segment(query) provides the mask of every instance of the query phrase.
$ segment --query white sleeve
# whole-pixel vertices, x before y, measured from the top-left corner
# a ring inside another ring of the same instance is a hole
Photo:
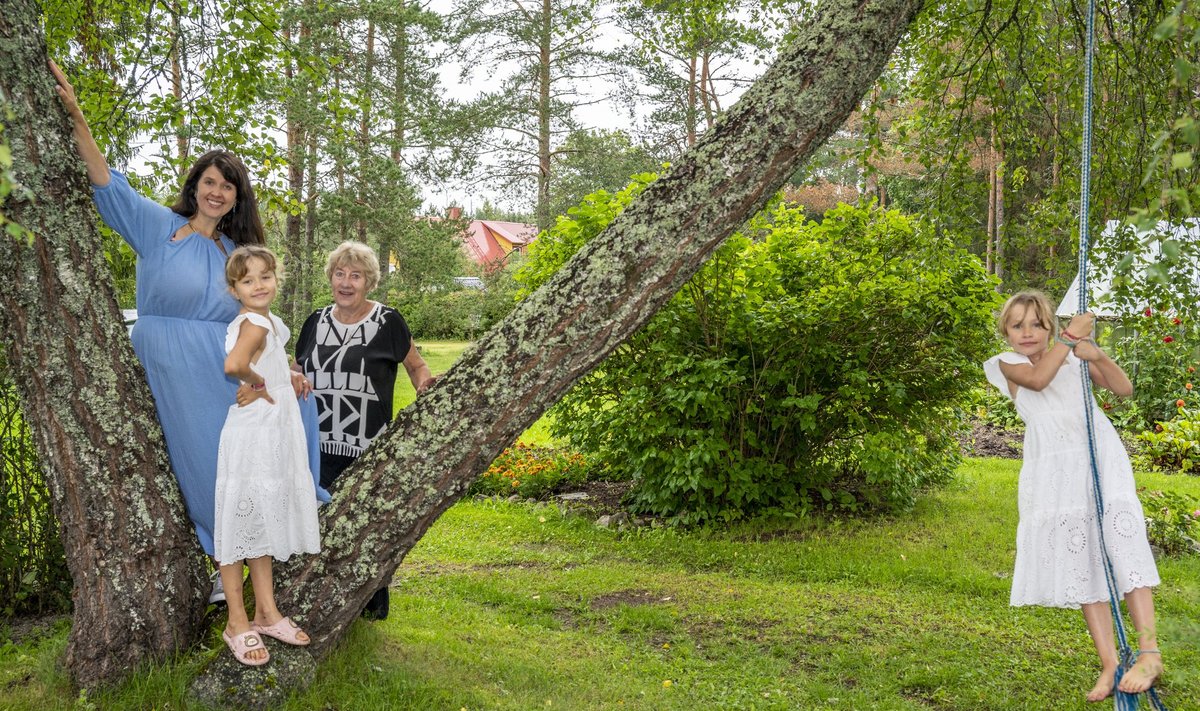
[[[997,388],[1007,397],[1012,397],[1009,381],[1000,369],[1000,362],[1012,364],[1032,364],[1028,357],[1014,352],[1005,352],[991,358],[983,363],[983,368],[988,381]]]

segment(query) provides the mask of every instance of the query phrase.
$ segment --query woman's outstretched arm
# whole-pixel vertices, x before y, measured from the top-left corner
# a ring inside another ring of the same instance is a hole
[[[74,137],[80,156],[85,163],[89,179],[94,186],[106,186],[110,181],[109,165],[91,133],[84,116],[78,104],[73,88],[60,68],[50,59],[49,66],[58,84],[56,89],[72,120]]]

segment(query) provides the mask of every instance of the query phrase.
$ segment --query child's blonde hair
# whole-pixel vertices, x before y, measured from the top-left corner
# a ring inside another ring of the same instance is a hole
[[[268,270],[275,273],[277,281],[282,281],[282,271],[273,252],[265,246],[252,244],[240,246],[230,254],[226,264],[225,273],[227,284],[231,288],[246,275],[249,269],[248,265],[249,259],[256,258],[263,260]]]
[[[1014,310],[1018,307],[1032,308],[1034,314],[1038,320],[1049,332],[1048,342],[1058,335],[1058,321],[1051,303],[1045,294],[1036,290],[1025,290],[1012,295],[1005,303],[998,314],[996,326],[1002,339],[1007,337],[1007,323]]]

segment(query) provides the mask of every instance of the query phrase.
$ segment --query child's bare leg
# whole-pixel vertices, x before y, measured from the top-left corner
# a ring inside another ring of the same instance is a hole
[[[1100,658],[1102,669],[1097,681],[1086,697],[1088,702],[1099,702],[1111,696],[1115,682],[1115,676],[1119,661],[1115,647],[1113,626],[1110,609],[1108,603],[1089,603],[1081,606],[1088,630]]]
[[[1141,653],[1132,668],[1123,675],[1119,688],[1124,693],[1141,693],[1152,687],[1163,671],[1163,664],[1158,649],[1154,608],[1151,588],[1143,587],[1131,591],[1126,595],[1125,600],[1138,637],[1138,646]]]
[[[226,631],[231,637],[250,631],[250,623],[244,603],[243,588],[243,561],[239,560],[235,563],[218,565],[226,596],[228,616]],[[259,660],[267,658],[268,653],[265,648],[260,647],[246,653],[246,658],[253,660]]]
[[[272,565],[273,561],[270,556],[263,556],[247,561],[255,593],[255,610],[254,623],[264,627],[270,626],[280,621],[283,617],[276,605],[273,590]],[[302,631],[298,631],[296,637],[307,642],[309,636]]]

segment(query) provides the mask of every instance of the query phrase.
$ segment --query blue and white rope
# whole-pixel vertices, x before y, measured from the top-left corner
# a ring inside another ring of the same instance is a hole
[[[1140,695],[1123,692],[1116,688],[1124,673],[1136,662],[1137,654],[1130,647],[1121,611],[1119,595],[1115,575],[1104,534],[1104,518],[1105,510],[1098,467],[1094,419],[1095,403],[1088,362],[1084,361],[1081,365],[1081,373],[1085,415],[1089,446],[1089,460],[1092,478],[1092,492],[1097,514],[1097,524],[1111,611],[1115,627],[1120,660],[1114,681],[1114,703],[1117,711],[1138,711]],[[1090,190],[1092,121],[1095,0],[1090,0],[1087,22],[1083,119],[1078,268],[1079,296],[1079,313],[1086,312],[1088,305],[1088,285]],[[1150,688],[1147,693],[1152,708],[1158,711],[1167,711],[1154,688]]]

